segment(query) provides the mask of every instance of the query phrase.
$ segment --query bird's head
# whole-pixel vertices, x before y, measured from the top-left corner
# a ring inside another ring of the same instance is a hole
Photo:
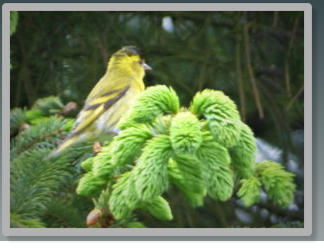
[[[108,71],[112,71],[119,70],[123,72],[127,72],[130,73],[135,74],[140,77],[143,78],[146,70],[151,70],[151,67],[145,63],[144,59],[141,54],[139,50],[134,46],[127,46],[123,47],[112,55],[109,61],[108,66]]]

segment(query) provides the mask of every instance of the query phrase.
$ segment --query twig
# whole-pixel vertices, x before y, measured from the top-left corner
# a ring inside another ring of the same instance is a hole
[[[198,81],[198,89],[199,91],[203,89],[204,81],[205,83],[206,74],[206,70],[207,64],[205,63],[204,62],[201,68],[200,75]]]
[[[237,34],[236,51],[236,69],[237,79],[239,91],[240,103],[240,107],[241,117],[244,122],[246,119],[246,115],[245,98],[243,84],[241,66],[241,56],[240,52],[241,48],[240,43],[240,34]]]
[[[290,98],[291,94],[290,80],[289,63],[289,59],[291,52],[294,40],[295,40],[296,35],[298,27],[299,22],[299,18],[300,17],[296,18],[294,24],[291,36],[288,47],[287,54],[285,60],[285,79],[286,89],[289,96]]]
[[[291,100],[288,105],[286,109],[288,110],[286,111],[289,111],[291,107],[296,100],[304,90],[304,85],[302,85],[302,86],[297,93]]]
[[[288,55],[285,60],[284,71],[285,69],[285,80],[286,90],[289,97],[291,97],[291,93],[290,80],[289,63]]]
[[[199,91],[202,90],[205,82],[206,75],[207,65],[209,58],[208,53],[204,56],[204,60],[202,64],[198,81],[198,89]],[[205,22],[199,33],[198,33],[196,37],[204,36],[204,44],[206,44],[206,36],[203,34],[205,34],[207,29],[209,26],[210,21],[210,17],[211,16],[207,17]]]
[[[60,128],[60,129],[55,130],[51,132],[45,134],[37,138],[36,138],[32,141],[21,148],[19,152],[18,150],[16,154],[19,155],[30,148],[31,147],[36,144],[43,140],[46,140],[47,138],[52,136],[56,134],[61,134],[64,130]]]
[[[263,108],[260,99],[259,93],[256,82],[253,69],[251,62],[251,57],[249,43],[249,35],[248,31],[249,27],[249,23],[246,21],[243,27],[244,42],[245,46],[245,50],[247,66],[248,71],[250,79],[252,85],[253,93],[255,98],[256,106],[258,110],[259,116],[262,120],[264,116]]]
[[[276,27],[278,23],[279,16],[278,11],[274,11],[273,21],[272,28],[276,28]]]

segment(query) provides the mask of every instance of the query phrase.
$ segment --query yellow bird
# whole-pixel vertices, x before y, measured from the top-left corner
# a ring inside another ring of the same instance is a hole
[[[106,72],[103,76],[91,91],[86,100],[83,108],[78,115],[74,126],[71,132],[58,148],[51,154],[51,158],[67,148],[76,143],[109,134],[113,135],[118,132],[117,124],[121,118],[128,110],[132,105],[137,96],[144,90],[145,86],[143,80],[146,70],[151,70],[151,67],[146,64],[139,51],[135,46],[125,46],[112,55],[108,63]]]

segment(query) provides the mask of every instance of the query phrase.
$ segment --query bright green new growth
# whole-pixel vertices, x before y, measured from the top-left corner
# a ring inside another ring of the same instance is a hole
[[[122,174],[115,184],[113,186],[113,190],[111,196],[109,200],[109,206],[111,211],[116,219],[120,219],[127,218],[131,215],[132,211],[138,203],[138,200],[133,201],[129,200],[134,198],[131,196],[136,196],[136,192],[134,191],[133,182],[131,176],[132,176],[131,172],[124,172],[126,173]]]
[[[132,127],[127,129],[120,133],[120,135],[116,136],[113,142],[111,154],[112,154],[111,164],[112,164],[121,168],[133,162],[136,157],[140,154],[141,150],[145,144],[145,142],[153,136],[152,133],[148,127],[144,125],[140,125]]]
[[[135,189],[137,194],[140,199],[144,201],[148,201],[162,194],[168,187],[168,180],[167,167],[169,158],[172,154],[172,150],[169,137],[165,135],[159,135],[150,140],[147,145],[143,150],[142,154],[138,160],[137,164],[134,169]]]
[[[203,142],[201,147],[197,152],[197,158],[201,161],[204,181],[207,189],[208,194],[212,197],[219,200],[224,201],[228,200],[232,195],[234,185],[233,174],[230,168],[230,162],[231,160],[228,152],[226,148],[222,146],[214,140],[210,132],[206,131],[203,134]]]
[[[241,181],[242,185],[240,189],[237,194],[241,199],[244,205],[248,207],[254,204],[259,202],[260,198],[260,191],[261,183],[256,177],[252,176],[248,179],[242,179]]]
[[[178,154],[173,157],[173,161],[169,161],[169,163],[173,163],[176,168],[177,166],[178,172],[183,180],[184,184],[185,182],[186,191],[199,194],[204,194],[205,192],[205,187],[203,179],[201,162],[197,157],[192,155],[182,154],[183,155]]]
[[[256,145],[254,135],[251,129],[245,124],[241,123],[242,128],[241,129],[240,138],[234,147],[230,148],[229,150],[232,161],[232,164],[235,170],[235,174],[242,178],[248,178],[253,175],[255,163],[255,153],[257,148]]]
[[[89,196],[97,192],[98,192],[104,188],[108,180],[110,180],[113,178],[116,167],[112,165],[111,160],[111,147],[110,145],[106,147],[102,147],[101,151],[95,157],[91,157],[84,161],[81,165],[83,169],[87,171],[84,177],[81,179],[77,188],[77,193],[81,195]]]
[[[296,186],[293,181],[295,175],[292,173],[285,170],[283,166],[278,163],[271,161],[265,161],[257,164],[256,169],[257,174],[260,175],[260,178],[270,199],[274,201],[275,204],[282,206],[288,206],[293,200],[295,190]]]
[[[89,196],[95,194],[98,190],[100,188],[104,187],[107,181],[105,178],[102,178],[94,176],[93,172],[91,171],[87,173],[80,179],[78,186],[76,190],[77,193],[81,195],[85,195]]]
[[[146,89],[120,123],[119,127],[122,131],[107,146],[103,146],[97,155],[83,162],[82,166],[87,172],[81,180],[77,189],[78,194],[91,195],[101,191],[108,192],[107,206],[116,220],[129,219],[135,209],[147,210],[155,217],[162,220],[169,220],[173,218],[169,204],[162,194],[168,190],[170,186],[174,186],[180,191],[191,206],[198,207],[204,205],[204,197],[208,195],[216,200],[225,201],[232,197],[234,189],[234,178],[241,179],[241,186],[237,194],[245,206],[249,206],[259,201],[261,181],[270,197],[277,205],[285,206],[293,200],[295,187],[292,174],[284,170],[282,166],[272,162],[266,162],[255,166],[255,157],[256,147],[255,140],[252,130],[242,122],[234,102],[220,91],[205,90],[196,94],[189,109],[183,108],[179,111],[179,101],[177,95],[172,89],[165,86],[154,86]]]
[[[92,170],[95,176],[110,179],[114,176],[115,166],[112,164],[111,159],[112,155],[111,151],[112,147],[111,145],[108,145],[110,146],[102,147],[99,153],[94,157],[93,161]]]
[[[120,122],[119,127],[122,129],[124,129],[138,123],[151,123],[159,116],[164,113],[169,113],[173,114],[178,112],[179,108],[179,100],[177,95],[173,89],[163,85],[160,85],[147,88],[137,100],[131,109],[122,121]]]
[[[173,118],[170,129],[170,137],[173,149],[178,152],[181,153],[191,154],[195,152],[199,147],[202,141],[202,137],[200,129],[200,123],[196,116],[187,111],[179,113]]]
[[[148,211],[155,217],[158,219],[168,221],[172,220],[173,218],[172,212],[170,208],[169,204],[163,197],[159,196],[158,197],[151,201],[146,202],[142,204],[141,204],[140,208],[141,208]]]
[[[81,163],[81,167],[86,171],[91,171],[93,167],[93,165],[94,157],[91,157],[85,160]]]
[[[202,206],[203,204],[203,198],[204,198],[206,194],[206,190],[204,187],[201,192],[196,192],[196,191],[195,187],[193,190],[191,181],[189,181],[185,178],[184,173],[180,170],[178,165],[174,160],[170,159],[168,167],[168,173],[169,179],[171,184],[175,185],[182,193],[191,206],[194,207]]]
[[[196,114],[201,115],[207,120],[207,124],[215,140],[222,145],[226,147],[232,147],[238,140],[240,136],[240,129],[241,129],[239,113],[235,104],[230,98],[220,91],[215,91],[207,89],[203,91],[196,94],[190,107],[191,111]]]

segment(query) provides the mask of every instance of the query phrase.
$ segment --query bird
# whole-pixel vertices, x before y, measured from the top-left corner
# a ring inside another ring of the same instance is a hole
[[[145,88],[144,80],[145,72],[152,69],[145,61],[142,54],[136,46],[124,46],[110,57],[105,74],[100,79],[90,92],[86,99],[83,107],[77,116],[75,123],[71,131],[55,151],[51,153],[50,157],[56,156],[73,145],[80,142],[92,139],[96,137],[111,136],[118,134],[118,123],[121,118],[130,108],[136,99]]]

